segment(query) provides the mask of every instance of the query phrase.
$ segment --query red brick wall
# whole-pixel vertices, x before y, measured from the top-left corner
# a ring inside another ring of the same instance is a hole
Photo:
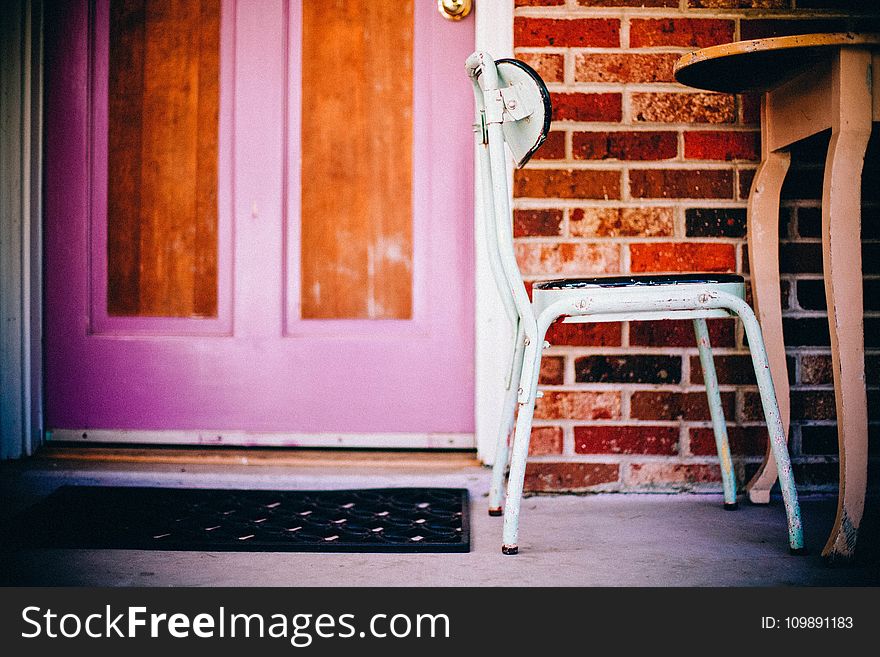
[[[553,132],[535,161],[515,176],[515,228],[517,256],[527,280],[595,273],[699,270],[747,272],[745,202],[760,150],[757,98],[696,92],[674,83],[671,68],[680,55],[693,49],[739,39],[813,31],[880,29],[880,16],[858,13],[874,3],[813,0],[516,0],[514,31],[516,56],[532,64],[548,82],[554,106]],[[720,490],[718,466],[691,323],[679,322],[551,326],[541,377],[545,397],[538,402],[526,486],[533,491],[704,488]],[[799,147],[783,193],[781,258],[785,330],[791,371],[793,417],[791,447],[800,488],[833,487],[837,478],[836,434],[819,236],[821,181],[826,134]],[[767,440],[742,330],[732,319],[710,322],[738,477],[743,481],[755,471]],[[864,234],[869,399],[874,437],[880,417],[880,340],[880,189],[876,154],[869,154],[864,177]]]

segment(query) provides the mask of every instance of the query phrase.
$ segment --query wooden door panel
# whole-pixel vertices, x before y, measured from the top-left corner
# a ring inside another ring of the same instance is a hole
[[[300,129],[302,156],[301,181],[301,318],[306,319],[409,319],[412,314],[412,216],[413,0],[390,3],[366,3],[359,0],[336,2],[306,2],[302,4],[301,87],[302,119]],[[342,75],[328,76],[329,70],[336,70]]]
[[[217,212],[220,52],[220,0],[174,3],[139,0],[117,0],[109,4],[107,199],[107,311],[111,316],[214,317],[217,311]]]

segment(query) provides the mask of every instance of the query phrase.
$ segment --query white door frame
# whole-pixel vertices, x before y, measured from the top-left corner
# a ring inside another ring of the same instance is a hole
[[[483,228],[481,194],[479,180],[479,163],[475,161],[475,395],[475,438],[479,459],[488,464],[494,463],[497,432],[501,417],[505,388],[504,378],[512,355],[513,329],[507,317],[489,265],[487,242]],[[480,0],[475,11],[476,49],[490,53],[495,59],[513,56],[513,24],[514,0]],[[462,75],[464,78],[464,67],[462,62]]]
[[[0,209],[0,392],[0,460],[16,458],[32,454],[42,441],[42,304],[41,247],[42,185],[42,0],[9,0],[4,6],[0,27],[0,58],[4,63],[0,76],[0,92],[5,100],[0,115]]]

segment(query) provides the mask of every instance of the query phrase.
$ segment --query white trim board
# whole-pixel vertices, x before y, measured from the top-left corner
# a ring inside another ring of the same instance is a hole
[[[507,318],[489,265],[488,250],[481,213],[481,192],[479,182],[479,165],[475,155],[475,380],[475,434],[478,456],[486,464],[494,463],[497,433],[505,389],[505,379],[512,353],[513,328]],[[490,53],[496,59],[513,56],[513,24],[514,0],[479,0],[475,14],[476,49]]]
[[[0,215],[0,459],[19,458],[32,453],[41,442],[42,402],[41,312],[42,306],[41,254],[42,89],[42,5],[40,0],[13,0],[6,3],[0,15],[0,92],[4,101],[0,104]]]
[[[474,445],[474,435],[466,433],[327,433],[311,434],[276,432],[221,431],[213,430],[161,430],[55,429],[47,432],[48,442],[69,442],[83,444],[103,444],[118,443],[152,445],[181,445],[255,447],[359,448],[385,449],[450,449],[455,450],[472,449]]]

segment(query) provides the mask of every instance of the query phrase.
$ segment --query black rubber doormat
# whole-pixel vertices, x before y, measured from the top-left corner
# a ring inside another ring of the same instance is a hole
[[[291,491],[64,486],[11,522],[7,529],[15,544],[28,547],[205,551],[363,552],[429,553],[469,551],[469,514],[467,489],[398,488],[328,491]]]

